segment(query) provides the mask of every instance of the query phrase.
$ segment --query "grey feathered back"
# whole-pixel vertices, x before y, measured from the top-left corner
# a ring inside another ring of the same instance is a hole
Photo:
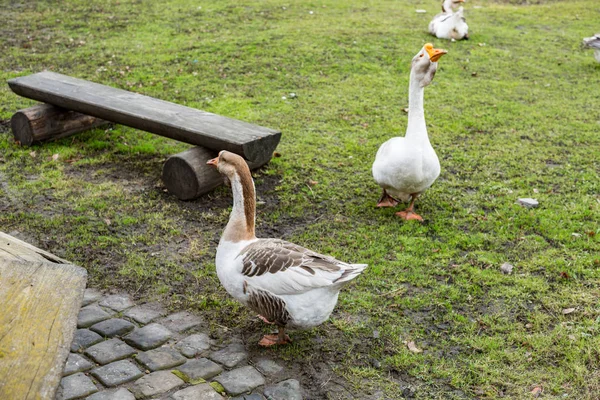
[[[600,49],[600,33],[598,33],[591,37],[585,38],[583,40],[583,46],[596,49]]]

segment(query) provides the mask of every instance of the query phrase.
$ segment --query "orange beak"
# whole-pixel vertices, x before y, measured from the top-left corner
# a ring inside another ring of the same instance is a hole
[[[218,165],[219,157],[215,157],[217,158],[209,159],[211,160],[207,161],[207,165],[210,165],[215,167],[215,169]]]
[[[433,48],[433,46],[429,44],[430,45],[425,45],[425,48],[429,55],[431,62],[436,62],[445,54],[447,54],[447,51],[442,49],[437,49]]]

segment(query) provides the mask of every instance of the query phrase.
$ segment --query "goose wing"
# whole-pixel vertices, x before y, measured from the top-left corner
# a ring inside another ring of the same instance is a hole
[[[276,295],[285,295],[300,294],[312,289],[329,287],[346,282],[356,277],[367,267],[363,264],[350,264],[342,262],[330,256],[323,255],[287,241],[276,239],[260,239],[250,244],[240,251],[238,257],[242,258],[242,273],[248,285],[254,288],[268,291]]]

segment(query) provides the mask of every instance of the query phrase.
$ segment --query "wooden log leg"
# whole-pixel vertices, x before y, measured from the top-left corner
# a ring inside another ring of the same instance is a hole
[[[212,190],[224,182],[223,177],[218,173],[216,169],[206,164],[207,161],[217,156],[218,152],[201,147],[195,147],[169,157],[163,166],[162,175],[162,179],[168,191],[176,196],[181,200],[192,200]],[[267,163],[270,159],[270,157],[265,160],[249,163],[250,169],[255,169]]]
[[[62,138],[94,128],[108,124],[109,122],[95,117],[64,109],[48,104],[40,104],[29,108],[17,111],[11,118],[11,126],[15,140],[19,144],[28,146],[33,143]]]
[[[163,182],[169,192],[175,195],[181,200],[191,200],[213,189],[222,183],[223,179],[217,171],[206,164],[209,159],[216,157],[217,152],[201,147],[195,147],[188,150],[169,157],[163,166],[162,175]]]

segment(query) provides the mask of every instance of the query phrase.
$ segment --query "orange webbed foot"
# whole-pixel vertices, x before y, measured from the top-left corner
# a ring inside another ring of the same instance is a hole
[[[261,315],[257,315],[258,318],[260,319],[264,322],[268,324],[273,324],[275,323],[268,320],[268,319]]]
[[[411,211],[404,210],[396,213],[395,214],[401,218],[408,221],[409,220],[416,220],[422,222],[423,222],[423,218],[419,215]]]
[[[399,202],[390,196],[384,191],[382,195],[377,204],[377,207],[395,207],[398,203]]]
[[[276,345],[283,345],[288,344],[292,342],[288,335],[287,334],[282,338],[280,338],[280,335],[276,334],[272,334],[270,335],[266,335],[257,343],[261,346],[264,347],[270,347]]]

